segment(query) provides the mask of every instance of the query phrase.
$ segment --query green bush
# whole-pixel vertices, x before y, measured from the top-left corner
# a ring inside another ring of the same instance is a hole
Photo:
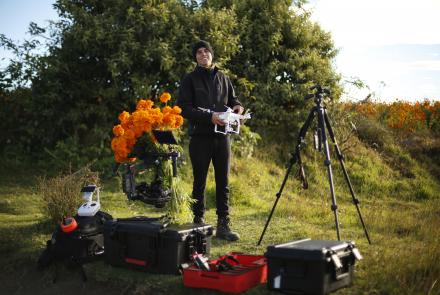
[[[44,153],[44,149],[61,151],[65,156],[55,156],[68,162],[99,157],[100,151],[82,152],[90,147],[101,150],[110,145],[110,131],[121,111],[130,109],[140,97],[156,99],[160,91],[167,90],[177,97],[179,80],[195,66],[190,52],[191,45],[201,37],[210,41],[216,53],[216,62],[230,77],[243,104],[259,115],[249,123],[256,127],[265,128],[269,125],[275,126],[285,136],[292,137],[308,108],[304,98],[312,84],[317,83],[330,87],[336,100],[342,91],[338,83],[339,77],[331,65],[337,53],[329,34],[312,21],[309,13],[300,13],[292,7],[301,6],[302,1],[181,1],[128,1],[59,1],[54,5],[61,18],[44,29],[34,24],[30,27],[31,39],[21,44],[16,44],[0,33],[0,46],[14,53],[15,57],[6,68],[0,70],[0,114],[2,118],[0,146],[20,147],[26,152]],[[47,54],[41,56],[36,49],[43,46],[38,38],[43,34],[47,37]],[[248,156],[253,151],[245,151]]]
[[[252,132],[248,126],[242,125],[240,129],[240,136],[234,136],[232,139],[231,149],[234,154],[240,157],[249,158],[253,155],[255,147],[261,139],[260,135],[256,132]]]
[[[394,140],[391,132],[388,128],[384,126],[379,122],[373,119],[368,118],[363,116],[358,116],[355,123],[357,130],[358,137],[365,143],[371,147],[378,148],[382,148],[389,145],[393,144]]]

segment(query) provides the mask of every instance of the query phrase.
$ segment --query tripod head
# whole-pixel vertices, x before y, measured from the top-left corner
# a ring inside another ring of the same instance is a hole
[[[322,100],[326,97],[330,95],[331,93],[328,87],[322,87],[321,85],[317,84],[309,88],[310,91],[313,91],[313,93],[311,93],[305,96],[305,100],[307,100],[313,98],[317,106],[321,106]]]

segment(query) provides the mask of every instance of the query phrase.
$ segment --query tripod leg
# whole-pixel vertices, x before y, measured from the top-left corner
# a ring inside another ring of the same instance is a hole
[[[290,161],[289,165],[284,178],[281,186],[280,189],[276,195],[276,199],[275,201],[264,228],[259,240],[257,244],[258,246],[260,245],[268,226],[276,207],[279,200],[283,191],[283,190],[293,166],[293,164],[297,162],[298,157],[297,153],[299,153],[299,147],[297,150]]]
[[[359,206],[359,201],[356,197],[348,174],[345,166],[344,157],[341,152],[334,135],[326,109],[324,112],[324,116],[328,131],[329,131],[329,135],[335,146],[335,150],[343,171],[344,177],[348,185],[352,198],[353,203],[355,206],[360,220],[363,228],[364,232],[369,244],[371,244],[371,243],[368,232],[361,213]]]
[[[301,145],[309,127],[314,118],[315,113],[317,112],[317,108],[315,107],[311,109],[311,110],[305,122],[301,128],[298,137],[298,141],[295,152],[292,156],[287,170],[281,186],[277,194],[276,195],[276,199],[267,221],[264,228],[259,240],[257,244],[258,246],[260,245],[268,226],[274,212],[277,204],[280,198],[289,175],[293,166],[296,162],[300,161],[300,155]]]
[[[328,141],[326,135],[326,124],[324,116],[325,110],[321,107],[318,111],[318,124],[320,129],[321,127],[322,142],[324,146],[325,158],[324,164],[327,166],[327,169],[330,187],[332,203],[331,209],[334,214],[335,223],[338,241],[340,238],[339,219],[338,217],[336,199],[334,187],[333,177],[331,165],[330,155]]]

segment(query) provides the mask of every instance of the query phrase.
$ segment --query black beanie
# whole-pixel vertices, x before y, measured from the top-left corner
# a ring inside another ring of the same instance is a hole
[[[196,54],[198,49],[203,47],[207,49],[211,54],[213,59],[214,59],[214,53],[212,48],[209,42],[202,40],[201,40],[194,44],[192,52],[194,58],[196,61]]]

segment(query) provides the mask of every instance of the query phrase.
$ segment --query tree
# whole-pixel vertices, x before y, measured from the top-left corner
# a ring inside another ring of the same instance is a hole
[[[30,32],[35,36],[46,34],[48,51],[45,55],[33,55],[30,50],[42,45],[33,41],[18,47],[1,35],[0,44],[16,51],[17,59],[5,70],[0,72],[0,92],[8,106],[0,109],[0,115],[6,118],[2,123],[4,131],[0,144],[12,140],[32,151],[64,150],[66,157],[101,158],[110,154],[111,129],[121,111],[132,109],[139,98],[153,98],[165,90],[176,94],[181,78],[196,65],[191,55],[191,45],[199,38],[210,40],[214,48],[216,61],[233,79],[243,102],[251,109],[256,119],[249,122],[256,126],[275,126],[279,132],[296,130],[306,114],[307,106],[303,99],[311,85],[318,83],[332,88],[334,95],[338,97],[338,76],[331,67],[331,62],[336,53],[329,34],[310,21],[308,13],[298,9],[305,1],[271,0],[207,0],[203,1],[185,0],[58,0],[55,5],[61,20],[44,29],[33,24]],[[14,117],[22,118],[18,127]],[[7,114],[8,109],[17,112]]]
[[[239,50],[228,65],[235,78],[238,85],[238,93],[242,93],[243,99],[259,119],[249,123],[264,126],[272,126],[292,134],[296,131],[306,115],[308,107],[304,99],[311,85],[318,84],[332,88],[334,98],[338,98],[341,90],[338,85],[339,77],[332,68],[331,63],[337,52],[334,48],[330,34],[325,32],[316,24],[310,21],[310,13],[300,9],[304,1],[293,2],[288,0],[269,1],[265,0],[251,0],[247,1],[233,0],[206,0],[203,5],[217,9],[231,9],[235,12],[239,21]]]
[[[59,0],[55,5],[62,19],[51,27],[52,42],[48,55],[39,57],[40,66],[33,68],[34,75],[30,78],[32,93],[32,106],[26,114],[27,120],[44,132],[44,136],[38,133],[30,134],[34,150],[40,150],[44,147],[51,149],[57,147],[74,148],[74,152],[82,153],[87,157],[100,157],[100,152],[109,146],[111,129],[121,111],[130,109],[139,98],[153,98],[163,91],[176,92],[182,76],[194,66],[191,55],[191,45],[199,38],[212,38],[222,57],[220,62],[229,60],[236,47],[232,46],[225,46],[233,32],[236,22],[233,13],[225,10],[215,11],[209,8],[200,10],[194,4],[176,0],[162,1],[141,0],[81,1]]]

